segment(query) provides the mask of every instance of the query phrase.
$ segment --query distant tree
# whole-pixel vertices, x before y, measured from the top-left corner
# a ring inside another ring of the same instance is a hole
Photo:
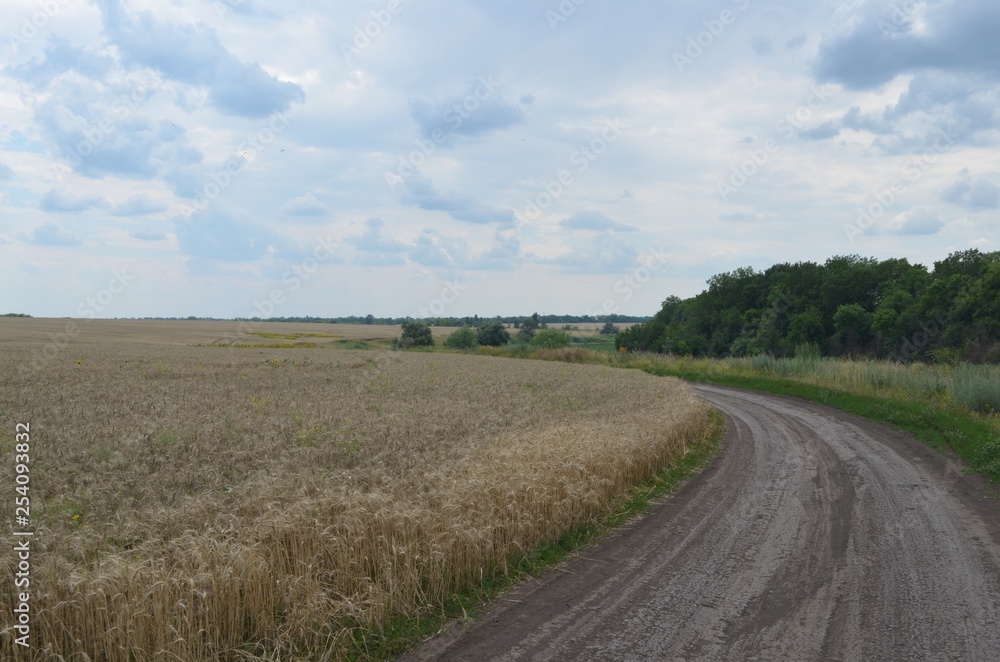
[[[368,314],[364,319],[364,323],[369,325],[374,323],[375,318],[372,314]]]
[[[502,346],[506,344],[510,341],[510,334],[504,326],[502,322],[492,321],[480,326],[477,333],[477,340],[480,345],[489,346]]]
[[[570,338],[565,332],[553,329],[542,329],[537,332],[531,342],[532,345],[543,348],[552,349],[569,346],[570,342]]]
[[[607,321],[601,329],[599,333],[602,335],[614,335],[618,333],[618,329],[613,322]]]
[[[450,334],[444,342],[445,346],[452,349],[463,350],[473,349],[478,346],[477,333],[467,326],[464,326]]]
[[[398,347],[404,349],[412,347],[425,346],[434,346],[434,341],[430,327],[425,323],[421,321],[407,321],[402,324],[402,333],[400,338],[397,342]]]
[[[518,339],[524,342],[530,342],[533,338],[540,325],[538,314],[536,313],[529,317],[524,319],[521,323],[521,327],[517,335]]]

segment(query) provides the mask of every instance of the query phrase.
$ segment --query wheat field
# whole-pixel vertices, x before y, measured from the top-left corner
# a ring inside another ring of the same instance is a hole
[[[159,323],[145,334],[80,337],[27,371],[45,338],[20,343],[9,327],[2,330],[0,466],[12,472],[14,424],[29,421],[32,429],[31,512],[37,554],[31,570],[33,659],[112,660],[336,659],[344,654],[352,630],[377,630],[394,617],[438,602],[519,558],[524,552],[606,512],[617,496],[682,456],[706,426],[707,408],[680,381],[605,367],[456,354],[196,346],[153,339],[170,333]],[[11,626],[15,554],[0,553],[0,628]],[[19,659],[9,636],[1,637],[0,658]],[[0,502],[14,504],[14,481],[2,480]],[[0,518],[11,531],[12,506]]]

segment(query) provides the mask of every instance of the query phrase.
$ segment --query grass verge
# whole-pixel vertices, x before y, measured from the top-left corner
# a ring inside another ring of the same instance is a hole
[[[903,400],[851,393],[846,391],[790,380],[734,375],[709,375],[703,372],[676,370],[664,367],[650,366],[642,369],[651,374],[677,377],[691,381],[799,397],[834,407],[874,421],[890,424],[937,448],[949,448],[969,463],[971,470],[981,473],[994,482],[1000,482],[1000,439],[987,420],[964,412],[955,406],[931,401]]]
[[[382,631],[372,631],[359,628],[352,633],[350,660],[386,660],[402,654],[424,639],[437,633],[454,621],[473,619],[486,610],[492,600],[524,579],[538,576],[560,564],[581,548],[598,541],[629,520],[646,512],[656,498],[674,493],[683,483],[694,476],[715,457],[726,430],[724,417],[713,409],[709,414],[709,423],[702,438],[688,447],[688,452],[678,461],[655,477],[628,490],[606,516],[570,531],[554,542],[534,548],[511,565],[507,573],[495,573],[484,577],[482,583],[441,603],[429,605],[420,611],[393,619]]]

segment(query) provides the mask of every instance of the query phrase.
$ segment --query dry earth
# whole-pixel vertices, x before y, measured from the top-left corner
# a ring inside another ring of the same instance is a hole
[[[407,660],[1000,660],[1000,504],[996,485],[964,472],[956,461],[906,435],[836,410],[800,400],[699,385],[695,390],[726,414],[730,427],[723,452],[712,467],[646,517],[537,582],[524,584],[477,622],[458,626],[421,646]]]

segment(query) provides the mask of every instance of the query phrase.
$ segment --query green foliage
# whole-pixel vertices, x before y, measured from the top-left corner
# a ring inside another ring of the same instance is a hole
[[[396,344],[397,348],[404,349],[413,347],[434,346],[434,341],[430,327],[426,323],[419,321],[407,321],[402,324],[402,333]]]
[[[618,328],[612,321],[607,321],[600,330],[599,334],[606,335],[614,335],[618,333]]]
[[[548,349],[554,349],[568,346],[570,343],[570,338],[565,332],[553,329],[544,329],[537,332],[531,342],[532,346]]]
[[[500,347],[510,342],[510,336],[503,323],[496,321],[492,321],[479,327],[477,335],[478,345]]]
[[[768,354],[776,358],[792,357],[800,344],[816,345],[823,355],[849,355],[905,361],[931,359],[953,363],[958,359],[975,363],[1000,361],[1000,252],[971,250],[958,252],[935,264],[934,272],[904,259],[879,260],[852,255],[832,257],[824,263],[781,263],[760,272],[748,267],[711,277],[704,292],[687,300],[669,296],[655,317],[616,334],[616,347],[632,351],[724,358]]]
[[[455,331],[444,341],[444,345],[449,348],[459,350],[468,350],[475,349],[478,345],[476,332],[467,326],[463,327]]]
[[[518,340],[525,342],[529,342],[533,339],[536,332],[540,325],[537,313],[536,313],[531,317],[525,318],[521,323],[517,336]]]

